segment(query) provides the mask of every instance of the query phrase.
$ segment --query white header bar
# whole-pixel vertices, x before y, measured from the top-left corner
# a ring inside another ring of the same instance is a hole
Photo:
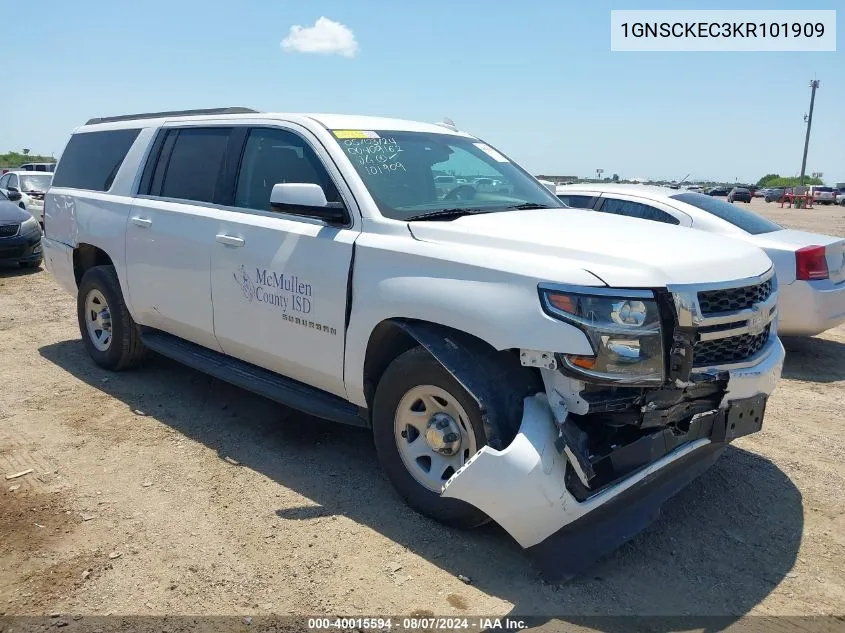
[[[836,52],[836,10],[611,10],[611,51],[717,51],[748,52],[752,51],[825,52]]]

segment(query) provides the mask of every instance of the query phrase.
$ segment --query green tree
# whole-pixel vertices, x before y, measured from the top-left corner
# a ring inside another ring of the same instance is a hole
[[[12,151],[6,153],[0,154],[0,167],[9,168],[16,168],[25,163],[32,162],[55,162],[55,159],[50,156],[36,155],[26,154]]]
[[[781,178],[779,174],[767,174],[758,180],[757,185],[759,187],[764,187],[771,186],[770,181]]]
[[[768,174],[758,181],[758,187],[784,188],[800,186],[800,176],[787,177],[783,177],[777,174]],[[805,176],[805,186],[814,185],[824,185],[823,181],[818,178],[814,178]]]

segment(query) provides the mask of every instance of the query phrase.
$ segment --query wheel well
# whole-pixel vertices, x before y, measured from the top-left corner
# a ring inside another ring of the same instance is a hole
[[[97,247],[87,244],[81,244],[73,251],[73,262],[75,279],[78,287],[84,274],[91,268],[95,266],[108,265],[114,265],[111,259],[107,253]]]
[[[506,365],[514,364],[518,368],[520,364],[517,350],[508,350],[498,351],[484,340],[453,328],[422,320],[390,319],[380,322],[373,331],[368,342],[364,364],[364,389],[367,402],[370,407],[377,386],[384,372],[393,360],[406,351],[421,344],[399,322],[434,328],[442,332],[444,338],[451,337],[456,340],[468,343],[476,350],[483,350],[486,356]]]
[[[418,345],[417,341],[396,323],[391,320],[380,322],[373,331],[368,342],[364,364],[364,392],[369,407],[371,407],[376,388],[384,372],[393,360],[406,351]]]
[[[538,369],[521,366],[518,350],[508,349],[499,351],[482,339],[455,329],[426,321],[401,319],[389,319],[379,324],[374,330],[368,343],[364,366],[364,390],[368,405],[371,410],[375,392],[383,373],[394,359],[409,349],[421,344],[457,379],[478,403],[481,409],[489,442],[494,448],[501,449],[511,441],[518,431],[524,397],[542,391],[542,382]]]

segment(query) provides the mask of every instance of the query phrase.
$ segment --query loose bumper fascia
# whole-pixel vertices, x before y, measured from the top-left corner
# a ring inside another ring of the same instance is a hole
[[[785,352],[779,340],[774,336],[757,366],[730,369],[727,391],[718,411],[711,419],[705,436],[700,435],[620,481],[579,502],[566,487],[567,458],[556,448],[557,427],[552,409],[544,392],[525,399],[522,422],[516,438],[502,450],[484,447],[447,481],[441,493],[443,497],[460,499],[477,507],[498,523],[537,561],[548,581],[556,582],[580,573],[601,556],[612,551],[643,529],[659,515],[660,506],[715,462],[725,446],[737,437],[758,431],[762,422],[762,415],[755,421],[752,416],[740,417],[730,409],[735,403],[746,412],[761,405],[772,391],[781,373]]]

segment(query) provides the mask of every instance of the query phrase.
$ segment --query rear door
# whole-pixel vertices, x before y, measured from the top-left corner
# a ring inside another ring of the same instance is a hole
[[[352,195],[325,149],[305,128],[280,122],[277,126],[240,128],[244,136],[243,148],[235,147],[231,153],[242,159],[231,189],[229,206],[219,215],[211,257],[211,276],[215,334],[223,352],[345,398],[343,363],[348,295],[354,242],[360,232],[360,217]],[[276,183],[319,183],[330,202],[343,202],[347,211],[347,220],[335,225],[290,211],[278,212],[270,209],[270,192]]]
[[[129,215],[126,231],[126,254],[128,287],[137,322],[219,351],[214,333],[210,275],[211,255],[219,225],[218,201],[221,183],[225,181],[234,165],[226,162],[232,127],[194,125],[164,128],[156,139],[142,177],[139,192]]]

